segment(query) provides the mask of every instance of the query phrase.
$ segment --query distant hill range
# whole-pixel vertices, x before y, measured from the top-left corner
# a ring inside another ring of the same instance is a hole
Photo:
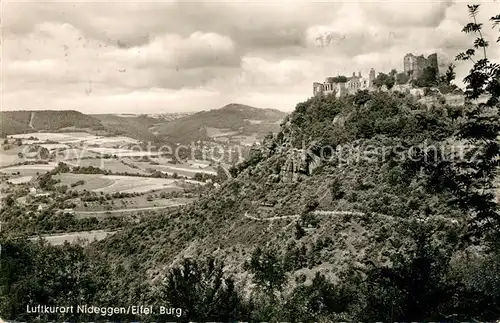
[[[71,110],[55,111],[51,110],[43,111],[0,111],[0,136],[4,137],[8,135],[44,131],[77,131],[98,132],[104,134],[124,135],[138,140],[158,142],[189,142],[195,140],[206,140],[212,138],[238,136],[251,136],[259,138],[271,131],[278,131],[280,122],[287,114],[277,110],[267,109],[260,109],[240,104],[228,104],[224,108],[190,114],[186,113],[147,115],[141,115],[99,114],[89,115],[76,111]]]
[[[49,110],[45,111],[0,111],[0,134],[3,136],[22,133],[42,131],[55,131],[66,128],[90,129],[97,130],[104,130],[104,128],[99,120],[91,116],[76,111],[70,110],[56,111]]]
[[[236,137],[251,136],[260,140],[266,133],[279,131],[281,121],[287,114],[278,110],[270,109],[261,109],[241,104],[232,103],[221,108],[208,111],[203,111],[196,113],[165,123],[153,127],[152,130],[155,134],[171,141],[183,143],[195,140],[206,140],[220,138],[225,138],[230,139]]]

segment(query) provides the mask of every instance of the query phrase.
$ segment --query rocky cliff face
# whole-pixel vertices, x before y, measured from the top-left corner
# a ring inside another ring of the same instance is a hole
[[[267,158],[280,153],[284,158],[284,162],[281,166],[279,173],[275,179],[273,176],[273,181],[289,182],[296,182],[312,174],[313,170],[321,164],[321,160],[319,156],[314,153],[316,147],[315,143],[309,145],[305,148],[294,148],[294,141],[296,130],[292,126],[290,120],[286,120],[282,125],[280,133],[266,136],[260,149],[260,152]]]
[[[287,151],[286,155],[286,159],[285,163],[281,169],[280,178],[282,182],[296,182],[305,176],[310,176],[315,168],[317,168],[321,163],[320,157],[316,155],[310,150],[292,148]]]

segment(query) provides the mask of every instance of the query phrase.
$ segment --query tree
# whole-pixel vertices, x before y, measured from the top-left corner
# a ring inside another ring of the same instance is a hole
[[[456,76],[455,69],[455,65],[453,64],[449,64],[447,69],[444,75],[442,75],[439,79],[439,83],[438,88],[442,94],[446,94],[457,90],[458,88],[456,85],[451,83],[455,78]]]
[[[379,73],[375,79],[374,81],[374,85],[379,88],[383,86],[384,85],[388,88],[386,89],[391,89],[394,85],[395,81],[393,76],[383,73]]]
[[[250,261],[246,268],[254,274],[254,280],[258,286],[263,287],[269,294],[273,294],[276,291],[280,291],[287,279],[284,262],[277,256],[277,251],[270,248],[263,249],[258,246],[253,253]]]
[[[402,72],[397,74],[396,75],[396,83],[399,84],[406,84],[409,80],[410,78],[408,74],[404,72]]]
[[[243,318],[244,305],[241,297],[237,291],[232,278],[224,278],[223,263],[212,258],[209,258],[204,261],[196,261],[185,258],[178,267],[171,269],[166,278],[160,292],[160,297],[163,304],[167,304],[172,307],[183,309],[184,318],[193,321],[233,321]]]
[[[447,85],[451,85],[451,83],[455,78],[456,77],[455,68],[456,67],[454,64],[450,64],[449,63],[448,68],[444,75],[442,76],[441,81]]]
[[[298,222],[296,222],[295,227],[295,237],[298,241],[299,240],[304,236],[305,236],[306,232],[305,231],[302,227]]]
[[[485,226],[494,227],[497,234],[500,227],[500,216],[497,204],[493,202],[492,190],[495,173],[500,165],[500,142],[498,138],[500,131],[500,112],[498,107],[500,94],[500,64],[488,60],[486,49],[490,43],[484,39],[482,32],[482,24],[478,24],[476,19],[480,5],[468,5],[468,10],[472,21],[465,25],[461,32],[468,33],[473,33],[477,35],[472,47],[456,56],[456,61],[471,61],[473,65],[468,74],[463,80],[466,85],[465,95],[467,100],[476,102],[467,106],[465,121],[459,132],[459,137],[475,147],[474,155],[468,154],[466,159],[457,165],[456,177],[457,181],[454,190],[461,207],[475,211],[474,226],[479,229]],[[487,101],[479,104],[476,99],[485,94],[489,96]],[[500,22],[500,16],[490,17],[494,27]],[[481,58],[475,60],[476,50],[481,51]]]
[[[347,82],[347,78],[348,77],[340,75],[342,76],[337,76],[332,78],[332,81],[335,83],[343,83]]]
[[[309,321],[337,321],[335,315],[343,312],[347,312],[349,306],[353,300],[354,293],[346,288],[335,286],[322,275],[317,272],[310,285],[300,285],[293,290],[284,307],[287,321],[300,321],[304,322]]]
[[[221,165],[218,165],[216,170],[217,172],[216,178],[216,182],[220,183],[224,183],[226,181],[230,178],[229,172],[224,169]]]
[[[450,253],[433,245],[432,231],[428,225],[422,225],[413,222],[408,229],[408,235],[414,245],[411,249],[391,256],[391,266],[373,267],[367,271],[367,284],[362,287],[366,289],[366,305],[359,320],[394,321],[404,320],[419,321],[435,320],[444,314],[450,314],[448,305],[452,302],[458,286],[451,282],[447,282],[446,278],[449,267]]]
[[[38,243],[27,241],[17,241],[2,239],[2,256],[0,260],[0,288],[2,292],[0,299],[0,310],[3,319],[10,319],[18,321],[40,322],[57,321],[88,321],[94,319],[85,314],[79,314],[75,311],[71,314],[31,314],[26,311],[26,305],[68,306],[82,304],[100,304],[99,293],[109,287],[108,283],[110,279],[108,268],[102,264],[92,262],[85,254],[82,247],[68,244],[58,247],[50,246],[44,243]],[[105,301],[114,301],[107,296]]]

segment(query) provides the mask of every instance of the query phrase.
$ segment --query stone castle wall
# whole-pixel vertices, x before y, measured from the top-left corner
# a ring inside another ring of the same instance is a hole
[[[373,83],[375,79],[375,72],[372,68],[370,72],[368,78],[362,76],[360,71],[357,76],[354,72],[351,78],[344,77],[345,81],[338,81],[338,79],[334,77],[327,77],[323,83],[317,82],[313,82],[313,95],[316,96],[318,95],[335,93],[335,97],[341,97],[351,93],[355,93],[356,91],[365,89],[369,89],[373,88]]]
[[[415,79],[421,76],[425,68],[429,66],[434,67],[437,73],[439,73],[438,68],[438,61],[436,53],[430,55],[426,58],[422,55],[416,56],[411,53],[404,55],[403,62],[404,72],[408,74],[411,78],[411,79]]]

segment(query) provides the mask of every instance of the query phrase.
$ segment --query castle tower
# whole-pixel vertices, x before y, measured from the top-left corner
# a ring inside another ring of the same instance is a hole
[[[369,73],[369,87],[372,87],[376,76],[375,75],[375,71],[372,67]]]
[[[361,78],[362,76],[361,71],[358,72],[358,77]]]

